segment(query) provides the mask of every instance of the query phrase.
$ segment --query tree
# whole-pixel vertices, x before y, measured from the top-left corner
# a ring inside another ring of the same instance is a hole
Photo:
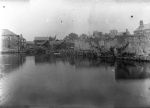
[[[78,39],[79,38],[77,34],[75,33],[70,33],[68,37],[67,35],[64,39],[64,40],[69,41],[74,41]]]
[[[84,39],[88,38],[88,35],[86,34],[81,34],[80,37],[80,39]]]

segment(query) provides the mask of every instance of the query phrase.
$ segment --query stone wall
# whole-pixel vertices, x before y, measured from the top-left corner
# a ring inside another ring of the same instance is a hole
[[[90,50],[91,48],[90,43],[85,41],[86,40],[76,40],[75,43],[75,49],[78,50]]]
[[[141,53],[150,54],[150,42],[149,37],[145,36],[130,36],[126,38],[126,42],[127,40],[129,42],[128,51],[129,52],[134,52],[138,55],[141,55]]]
[[[106,50],[110,50],[111,47],[121,47],[127,44],[128,41],[129,43],[129,44],[125,50],[124,51],[124,52],[133,53],[138,54],[136,55],[150,54],[150,40],[148,36],[142,36],[144,35],[139,36],[131,35],[124,35],[122,36],[116,36],[115,38],[99,39],[91,39],[79,40],[75,41],[75,45],[76,49],[87,50],[95,50],[95,51],[99,48],[104,48]]]

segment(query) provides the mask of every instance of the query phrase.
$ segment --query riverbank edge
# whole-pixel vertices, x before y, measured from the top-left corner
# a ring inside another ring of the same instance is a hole
[[[138,61],[143,62],[150,62],[150,56],[142,56],[144,55],[137,56],[139,55],[131,57],[125,56],[127,57],[121,56],[116,56],[118,57],[112,56],[105,56],[99,55],[96,53],[88,53],[78,52],[80,53],[76,52],[68,52],[64,53],[56,52],[51,52],[49,53],[41,53],[44,54],[56,55],[63,56],[70,56],[68,55],[78,56],[89,57],[94,59],[97,58],[103,58],[114,59],[118,59],[130,61],[136,61],[140,62]],[[32,55],[40,55],[42,54],[31,53],[27,54],[26,51],[1,51],[0,54],[17,54]]]

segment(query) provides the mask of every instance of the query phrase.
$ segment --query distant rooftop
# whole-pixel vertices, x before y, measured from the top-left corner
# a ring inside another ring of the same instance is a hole
[[[0,29],[2,30],[2,34],[0,35],[4,36],[2,35],[9,36],[16,36],[18,34],[13,33],[13,32],[7,29]]]
[[[143,24],[143,20],[142,22],[140,21],[141,24],[140,25],[134,32],[143,30],[147,30],[150,29],[150,23],[146,24]]]
[[[21,39],[25,39],[22,35],[18,37]]]
[[[145,30],[150,29],[150,22],[149,24],[145,24],[141,27],[139,26],[135,31]]]
[[[45,41],[50,39],[48,38],[50,37],[35,37],[34,40],[45,40]]]
[[[26,41],[27,44],[34,44],[34,42],[32,41]]]

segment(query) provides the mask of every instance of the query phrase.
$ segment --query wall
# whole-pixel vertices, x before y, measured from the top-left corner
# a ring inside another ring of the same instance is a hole
[[[91,49],[90,44],[91,43],[84,41],[86,40],[75,40],[75,49],[80,50],[90,50]]]
[[[9,38],[9,36],[5,36],[5,38],[3,35],[2,40],[2,45],[3,49],[9,49],[7,48],[13,49],[17,49],[18,47],[18,43],[17,45],[18,41],[18,38],[14,36],[10,36]],[[10,47],[9,48],[9,46],[10,46]]]

